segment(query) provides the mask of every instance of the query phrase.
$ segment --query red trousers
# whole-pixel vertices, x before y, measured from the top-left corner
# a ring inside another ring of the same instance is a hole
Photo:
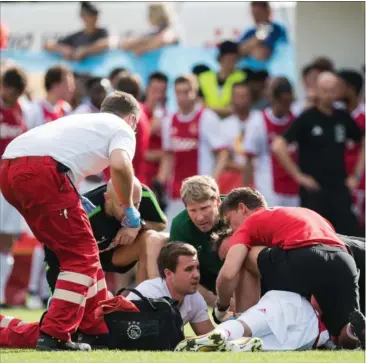
[[[39,322],[31,323],[27,323],[15,318],[0,315],[0,348],[36,348],[37,341],[39,337]]]
[[[66,341],[70,341],[70,335],[78,329],[82,332],[90,335],[107,333],[108,329],[103,320],[95,319],[95,310],[99,301],[107,299],[107,290],[103,272],[100,264],[98,248],[87,216],[76,193],[66,175],[57,171],[57,162],[49,157],[24,157],[11,160],[2,160],[0,171],[0,188],[6,200],[16,208],[23,216],[37,239],[56,253],[60,263],[60,271],[50,307],[42,322],[41,331],[58,339]]]

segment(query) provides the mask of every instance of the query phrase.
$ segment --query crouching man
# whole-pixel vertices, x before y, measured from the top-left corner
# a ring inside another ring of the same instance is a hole
[[[152,298],[171,297],[179,302],[180,306],[179,310],[184,324],[190,323],[193,330],[196,334],[205,334],[213,330],[214,327],[209,317],[206,304],[202,296],[197,290],[199,282],[200,276],[197,252],[194,247],[184,243],[174,242],[164,246],[160,252],[158,259],[158,265],[161,277],[155,279],[144,281],[135,288],[145,297]],[[0,315],[0,347],[19,348],[35,348],[39,335],[39,322],[31,323],[27,323],[15,318],[6,316]],[[108,339],[108,336],[93,337],[95,343],[89,341],[93,345],[105,345],[105,339]],[[128,295],[127,299],[132,300],[136,300],[140,298],[132,293]],[[89,336],[80,335],[79,341],[87,341]]]
[[[136,239],[129,235],[129,229],[121,226],[123,218],[122,208],[114,189],[111,180],[106,184],[86,193],[84,196],[94,204],[95,208],[87,214],[92,228],[93,234],[98,244],[100,255],[100,259],[103,271],[108,272],[125,273],[134,267],[138,261],[137,276],[137,283],[141,282],[148,278],[146,268],[146,261],[148,237],[156,231],[160,231],[164,229],[166,225],[166,218],[164,214],[161,210],[153,193],[149,188],[139,182],[135,176],[133,186],[133,201],[134,205],[139,211],[143,221]],[[46,262],[48,266],[47,273],[47,280],[51,290],[53,292],[59,272],[59,262],[53,251],[45,247]]]

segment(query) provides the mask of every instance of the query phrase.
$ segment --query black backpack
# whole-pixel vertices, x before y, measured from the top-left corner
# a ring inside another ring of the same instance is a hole
[[[134,289],[122,289],[116,294],[118,295],[125,291],[129,291],[139,296],[141,300],[131,300],[138,308],[141,312],[115,312],[105,315],[104,319],[109,329],[108,346],[109,349],[129,350],[171,351],[176,347],[178,343],[184,339],[183,326],[183,322],[179,311],[178,302],[170,297],[154,298],[147,298],[138,291]]]

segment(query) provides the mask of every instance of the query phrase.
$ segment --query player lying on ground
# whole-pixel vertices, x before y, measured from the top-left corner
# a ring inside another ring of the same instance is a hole
[[[298,293],[308,299],[314,295],[322,312],[322,318],[331,335],[339,338],[339,344],[349,348],[355,347],[358,339],[363,349],[365,345],[365,320],[359,310],[358,283],[359,274],[354,260],[342,240],[338,237],[330,223],[314,211],[297,207],[286,207],[268,208],[262,195],[254,189],[248,188],[233,189],[221,204],[221,212],[235,232],[230,239],[229,248],[224,265],[217,280],[218,300],[215,311],[220,321],[229,307],[231,298],[241,278],[240,273],[244,268],[249,271],[254,286],[260,276],[262,293],[274,290],[280,290]],[[247,254],[252,247],[261,244],[267,247],[256,247],[256,254]]]
[[[184,325],[189,323],[196,334],[204,334],[212,331],[214,327],[208,315],[207,306],[202,296],[197,290],[200,276],[197,252],[192,246],[182,243],[169,243],[162,248],[158,258],[158,266],[161,277],[154,279],[145,281],[135,288],[145,296],[151,298],[158,298],[166,296],[171,297],[179,301],[180,305],[180,311]],[[35,348],[39,334],[39,322],[31,323],[26,323],[18,319],[0,315],[0,347],[23,348]],[[88,342],[92,345],[103,345],[108,336],[90,337],[81,334],[80,341]],[[139,298],[131,292],[126,298],[130,300],[135,300]]]
[[[220,324],[210,333],[196,337],[188,338],[178,344],[176,351],[229,351],[233,352],[264,351],[286,351],[314,349],[323,345],[329,340],[329,334],[316,311],[306,299],[295,293],[284,291],[268,291],[256,305],[241,314],[235,319],[230,319]]]
[[[121,225],[124,215],[118,198],[113,187],[111,180],[106,184],[86,193],[85,197],[93,203],[96,208],[88,214],[93,233],[99,247],[101,264],[104,271],[109,272],[125,273],[135,266],[138,261],[137,276],[137,284],[147,279],[146,266],[146,257],[149,247],[147,243],[148,237],[156,231],[160,231],[164,229],[166,225],[166,218],[164,214],[161,210],[153,193],[147,186],[141,184],[138,179],[134,176],[133,195],[133,201],[134,205],[139,211],[143,220],[140,231],[136,238],[126,245],[118,245],[124,233],[130,232]],[[60,271],[57,257],[50,249],[45,246],[46,261],[48,266],[47,273],[47,281],[53,294],[56,281]]]

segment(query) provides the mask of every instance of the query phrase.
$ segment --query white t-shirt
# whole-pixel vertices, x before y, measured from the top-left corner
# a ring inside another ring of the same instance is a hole
[[[222,120],[222,128],[224,136],[227,140],[228,145],[233,154],[234,159],[237,163],[241,164],[245,163],[244,151],[243,146],[243,141],[246,127],[248,123],[249,119],[260,113],[260,112],[255,110],[251,111],[247,119],[243,121],[238,116],[234,114],[227,117]]]
[[[79,115],[71,115],[32,129],[13,140],[7,147],[3,155],[2,159],[11,159],[24,156],[49,156],[70,168],[70,174],[74,183],[78,183],[87,176],[97,174],[101,172],[109,166],[109,156],[113,150],[120,149],[126,151],[132,160],[134,156],[136,143],[135,134],[128,124],[120,118],[112,114],[106,113],[97,113],[99,114]]]
[[[190,323],[197,323],[205,321],[210,319],[208,314],[207,305],[202,296],[199,292],[190,295],[186,295],[183,302],[180,306],[180,312],[184,325],[189,322]],[[156,279],[147,280],[138,285],[135,289],[141,293],[144,297],[151,298],[172,297],[170,293],[165,280],[161,278],[154,278]],[[133,293],[129,293],[127,297],[128,300],[139,300],[140,298]]]

